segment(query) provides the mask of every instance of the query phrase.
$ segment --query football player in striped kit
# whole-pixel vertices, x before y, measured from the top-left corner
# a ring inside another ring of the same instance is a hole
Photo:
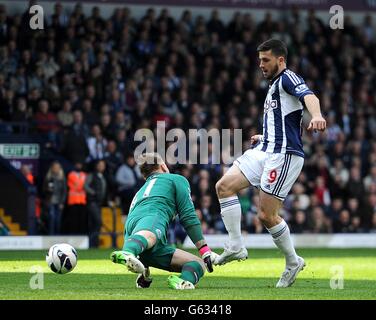
[[[276,286],[281,287],[288,287],[293,284],[298,274],[305,266],[305,260],[297,255],[290,237],[289,227],[279,214],[283,201],[301,172],[304,161],[304,154],[301,136],[303,111],[305,106],[312,117],[307,130],[324,131],[326,127],[326,122],[321,113],[319,100],[308,87],[300,76],[286,68],[287,52],[287,46],[280,40],[270,39],[263,43],[257,48],[260,62],[259,66],[264,76],[270,83],[264,106],[263,133],[251,137],[252,148],[248,150],[234,162],[232,166],[216,184],[216,189],[221,207],[221,215],[229,235],[229,242],[225,244],[224,252],[216,258],[214,264],[221,265],[233,260],[245,260],[248,256],[241,234],[241,209],[237,195],[239,191],[252,185],[260,190],[259,197],[260,199],[258,217],[271,235],[275,244],[285,254],[286,266]]]

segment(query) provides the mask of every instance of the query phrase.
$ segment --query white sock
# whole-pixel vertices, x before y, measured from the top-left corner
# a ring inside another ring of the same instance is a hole
[[[282,222],[275,226],[267,230],[272,236],[274,242],[278,248],[282,251],[285,256],[286,262],[286,267],[294,267],[298,265],[297,255],[294,248],[290,235],[290,231],[288,226],[283,219]]]
[[[230,248],[235,251],[239,250],[243,245],[242,237],[241,232],[241,207],[237,196],[233,196],[231,197],[219,199],[220,204],[221,208],[221,216],[227,231],[229,235],[230,244]]]

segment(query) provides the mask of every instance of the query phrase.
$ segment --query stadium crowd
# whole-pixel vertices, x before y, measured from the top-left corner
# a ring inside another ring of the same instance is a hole
[[[258,69],[257,45],[271,37],[284,40],[289,49],[288,68],[301,75],[319,98],[329,129],[323,134],[309,134],[303,129],[303,137],[306,159],[303,171],[284,204],[282,213],[293,233],[376,232],[376,68],[376,32],[371,15],[365,15],[362,23],[356,24],[346,15],[344,29],[333,30],[312,11],[305,16],[296,7],[276,17],[269,13],[257,24],[251,13],[235,12],[230,23],[224,23],[216,9],[209,18],[195,17],[188,9],[178,18],[172,18],[167,8],[158,12],[150,7],[140,19],[134,19],[129,8],[117,8],[109,19],[103,19],[99,7],[93,7],[91,15],[85,15],[79,3],[69,14],[60,3],[56,3],[53,15],[46,17],[45,30],[30,30],[28,9],[23,15],[9,16],[6,5],[0,5],[0,129],[2,133],[17,134],[17,127],[10,123],[28,122],[31,132],[38,132],[44,138],[44,147],[64,157],[79,171],[83,170],[91,174],[93,183],[101,183],[95,176],[98,160],[105,179],[106,193],[90,199],[101,205],[120,199],[125,214],[135,192],[142,182],[133,154],[136,144],[133,137],[136,130],[144,128],[155,129],[157,121],[165,121],[167,128],[242,129],[245,150],[252,134],[261,132],[264,99],[269,85]],[[181,164],[170,167],[172,171],[184,175],[190,181],[193,199],[205,233],[224,233],[214,186],[228,166],[212,164]],[[239,194],[243,215],[242,230],[249,233],[261,233],[266,231],[256,217],[258,198],[257,192],[251,188]],[[67,201],[65,186],[69,178],[56,167],[56,179],[64,182],[58,189],[64,194],[53,199],[54,210],[63,209]],[[40,199],[51,206],[47,180],[54,174],[50,172],[40,179]],[[172,227],[171,237],[185,236],[178,223]],[[60,225],[52,221],[48,229],[53,233],[60,232]],[[85,192],[95,194],[92,188],[85,186]]]

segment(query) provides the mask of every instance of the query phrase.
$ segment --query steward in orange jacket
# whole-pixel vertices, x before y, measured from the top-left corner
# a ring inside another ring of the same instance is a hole
[[[82,171],[72,171],[68,174],[67,178],[68,192],[67,204],[70,205],[86,205],[87,202],[86,197],[86,192],[84,188],[85,183],[86,179],[86,173]]]
[[[67,204],[66,209],[64,212],[62,226],[63,231],[61,232],[64,234],[87,234],[88,230],[88,216],[86,208],[87,201],[86,194],[84,187],[86,179],[86,173],[82,171],[83,164],[78,162],[79,163],[75,163],[75,169],[67,175],[67,183],[68,189]]]

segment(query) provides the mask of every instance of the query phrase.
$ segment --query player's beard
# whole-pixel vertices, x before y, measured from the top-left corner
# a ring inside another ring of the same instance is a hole
[[[275,78],[275,76],[277,76],[279,69],[278,64],[276,64],[272,71],[268,74],[270,75],[266,75],[266,79],[269,80],[271,80]]]

